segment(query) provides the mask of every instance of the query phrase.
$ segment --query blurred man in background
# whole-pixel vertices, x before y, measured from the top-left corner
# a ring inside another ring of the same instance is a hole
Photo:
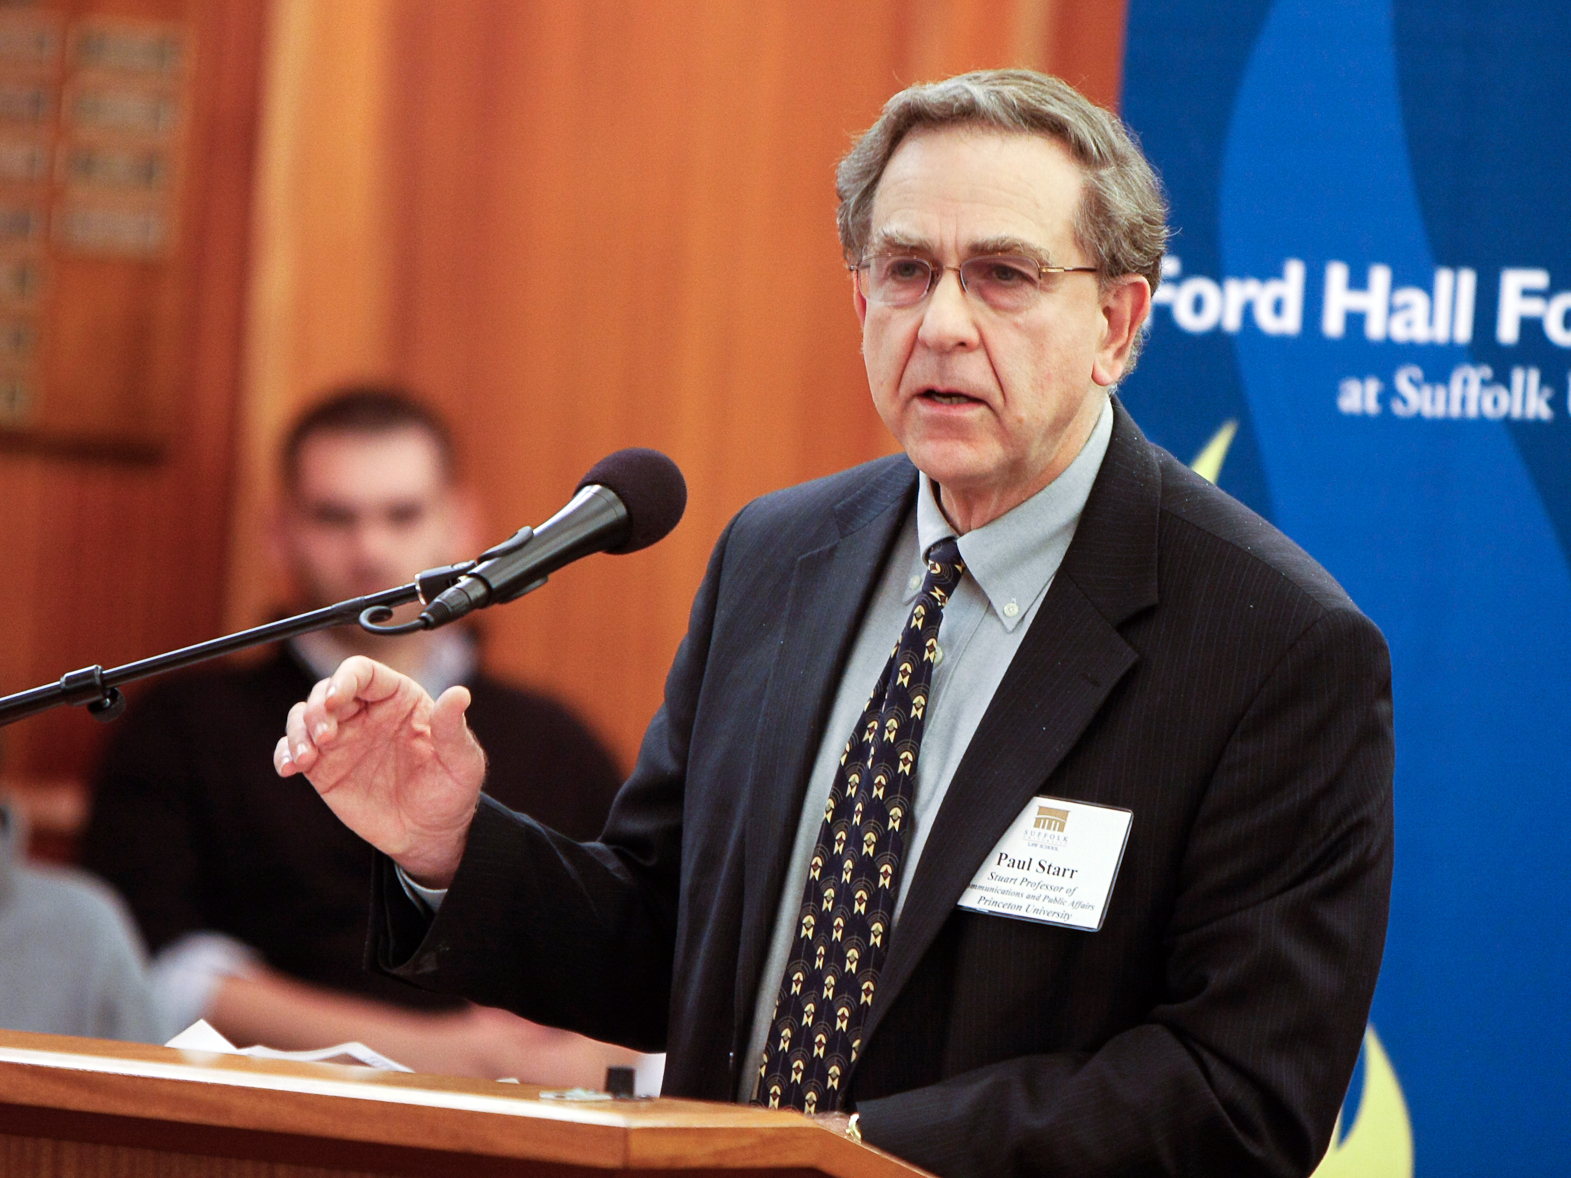
[[[372,850],[338,821],[304,780],[279,782],[270,766],[278,715],[350,653],[372,654],[436,692],[462,682],[474,695],[471,722],[499,756],[486,790],[503,803],[584,840],[598,835],[621,778],[610,755],[577,718],[551,699],[500,683],[479,670],[473,634],[458,628],[387,638],[348,628],[303,636],[277,648],[261,663],[192,673],[149,692],[118,727],[101,766],[83,858],[125,895],[155,956],[152,974],[172,1031],[204,1016],[231,1039],[292,1050],[358,1039],[419,1070],[568,1084],[601,1082],[607,1063],[628,1063],[632,1054],[493,1010],[444,1001],[362,968]],[[280,455],[282,496],[271,532],[277,556],[294,581],[296,607],[307,610],[408,582],[418,571],[471,556],[478,550],[473,499],[458,482],[451,432],[441,419],[397,388],[359,387],[340,391],[303,415],[288,433]]]

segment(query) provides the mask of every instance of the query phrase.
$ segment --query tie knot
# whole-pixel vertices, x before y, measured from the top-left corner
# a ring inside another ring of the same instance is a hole
[[[929,548],[926,555],[927,571],[922,590],[924,594],[933,594],[942,606],[947,601],[965,570],[955,537],[950,536],[938,541]]]

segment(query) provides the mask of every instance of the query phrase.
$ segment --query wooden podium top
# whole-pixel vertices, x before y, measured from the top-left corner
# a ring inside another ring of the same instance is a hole
[[[323,1064],[296,1063],[78,1038],[0,1031],[0,1158],[23,1156],[26,1142],[85,1142],[127,1150],[210,1158],[214,1166],[185,1173],[242,1173],[221,1160],[267,1161],[321,1175],[337,1169],[380,1174],[504,1174],[587,1175],[597,1173],[826,1175],[847,1178],[910,1178],[925,1172],[792,1113],[673,1099],[582,1102],[543,1098],[538,1087]]]

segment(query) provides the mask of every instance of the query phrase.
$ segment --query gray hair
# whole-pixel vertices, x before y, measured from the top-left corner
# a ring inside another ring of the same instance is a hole
[[[859,138],[837,168],[838,228],[845,259],[853,266],[862,260],[870,232],[873,198],[886,166],[904,137],[916,128],[970,126],[1050,136],[1063,143],[1085,172],[1085,187],[1073,224],[1076,241],[1097,269],[1102,283],[1130,273],[1144,277],[1154,293],[1160,281],[1161,263],[1168,237],[1167,206],[1159,180],[1130,132],[1117,116],[1093,104],[1071,86],[1055,77],[1024,69],[982,70],[931,83],[913,85],[890,98],[875,124]]]

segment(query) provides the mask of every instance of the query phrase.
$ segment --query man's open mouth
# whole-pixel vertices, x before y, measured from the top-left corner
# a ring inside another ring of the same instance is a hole
[[[974,403],[978,403],[979,399],[960,393],[934,389],[927,389],[921,394],[922,398],[927,399],[938,404],[949,405],[960,405]]]

